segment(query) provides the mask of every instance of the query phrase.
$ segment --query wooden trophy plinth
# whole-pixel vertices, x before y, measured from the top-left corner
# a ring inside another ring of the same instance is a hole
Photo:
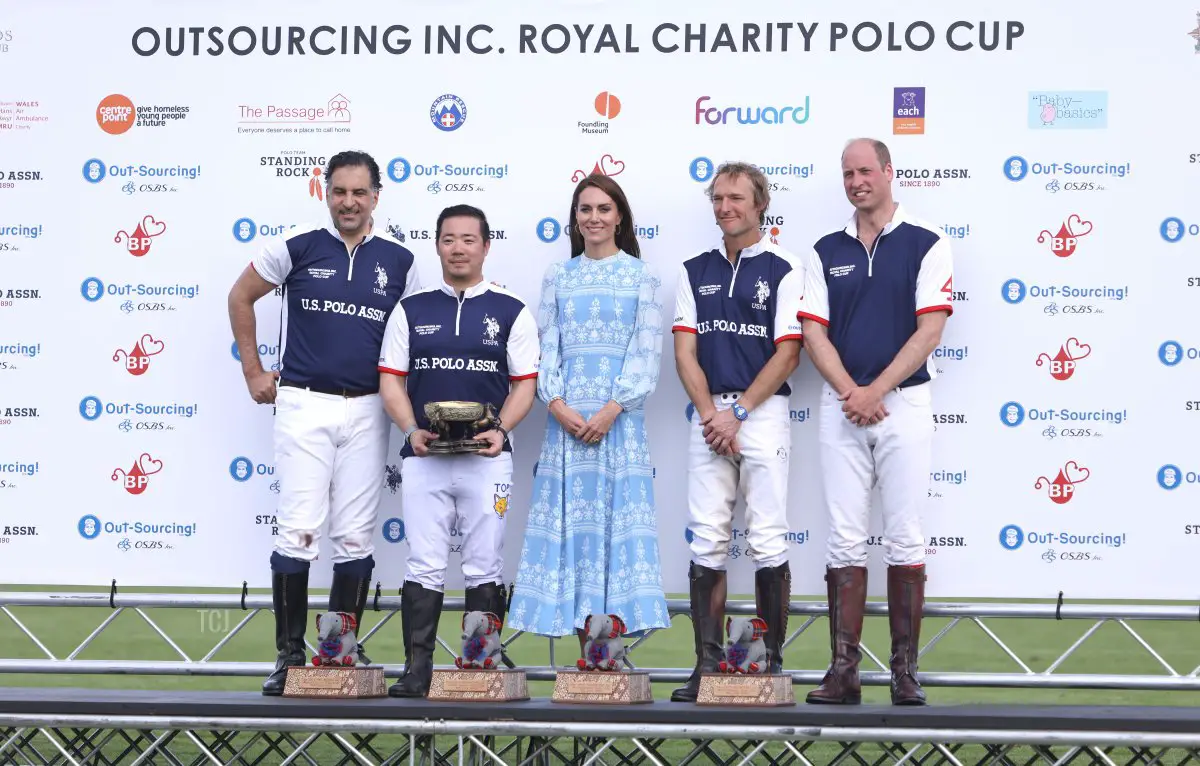
[[[288,669],[283,696],[300,698],[349,699],[379,698],[387,696],[384,667],[363,666],[339,667],[335,666],[295,666]]]
[[[792,677],[786,674],[702,674],[700,687],[696,701],[696,705],[767,707],[796,705],[792,685]]]
[[[435,669],[427,699],[434,701],[477,702],[496,702],[523,701],[529,699],[526,671],[517,669],[493,670],[443,670]]]
[[[620,705],[653,703],[649,673],[645,671],[559,671],[556,676],[552,702],[571,704],[607,704]]]

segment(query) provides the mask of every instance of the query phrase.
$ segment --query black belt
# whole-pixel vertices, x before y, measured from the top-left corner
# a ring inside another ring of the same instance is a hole
[[[318,386],[306,385],[297,382],[284,379],[280,379],[279,384],[280,386],[301,388],[310,391],[323,394],[353,398],[370,395],[377,394],[379,390],[356,390],[341,388],[327,388]]]

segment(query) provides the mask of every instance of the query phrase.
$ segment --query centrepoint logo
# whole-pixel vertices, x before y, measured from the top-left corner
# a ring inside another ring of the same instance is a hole
[[[705,102],[713,101],[710,96],[700,96],[695,103],[694,124],[721,125],[732,123],[747,125],[803,125],[810,119],[810,96],[804,96],[802,105],[758,106],[704,106]]]
[[[135,106],[129,98],[120,94],[113,94],[104,98],[98,105],[96,111],[96,119],[99,126],[103,131],[111,135],[117,135],[125,133],[134,125],[136,114]]]

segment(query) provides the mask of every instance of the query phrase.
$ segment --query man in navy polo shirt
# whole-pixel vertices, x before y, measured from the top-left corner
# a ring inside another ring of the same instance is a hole
[[[267,242],[236,282],[229,295],[229,312],[248,390],[256,403],[275,403],[275,471],[279,479],[278,530],[271,561],[277,653],[277,667],[263,685],[263,695],[282,695],[288,666],[305,665],[309,564],[318,557],[321,529],[328,520],[333,576],[328,610],[353,613],[360,627],[373,566],[373,538],[383,483],[390,426],[379,392],[376,365],[387,321],[398,301],[419,287],[414,255],[387,234],[374,228],[373,214],[381,187],[380,171],[374,159],[362,152],[348,151],[332,156],[324,173],[330,220],[321,225],[297,227]],[[258,355],[254,303],[277,286],[283,286],[288,316],[281,372],[264,371]],[[370,662],[359,647],[359,661]]]
[[[684,262],[680,268],[673,333],[677,371],[693,405],[688,456],[688,495],[691,560],[689,570],[691,610],[697,665],[686,685],[672,692],[672,701],[696,701],[702,673],[717,672],[722,650],[727,583],[726,570],[734,506],[740,488],[746,502],[747,548],[756,568],[755,589],[758,615],[768,623],[769,672],[780,673],[790,597],[790,568],[787,557],[787,490],[790,446],[789,377],[798,364],[802,338],[797,312],[804,282],[801,262],[760,232],[770,200],[768,180],[757,167],[744,163],[726,163],[719,168],[708,190],[722,241],[716,247]]]
[[[444,209],[437,220],[437,248],[442,266],[442,283],[405,298],[390,318],[378,364],[380,388],[388,414],[407,437],[402,452],[402,500],[410,549],[401,602],[402,632],[406,657],[404,676],[388,690],[393,697],[424,697],[430,686],[452,533],[456,528],[461,536],[462,568],[466,586],[465,611],[493,612],[503,626],[507,604],[503,580],[503,549],[505,522],[510,506],[513,467],[509,434],[527,415],[534,400],[540,353],[536,322],[523,301],[512,292],[484,281],[483,264],[490,248],[490,228],[483,212],[465,204]],[[427,445],[434,437],[424,408],[428,402],[465,401],[489,404],[498,412],[499,426],[475,436],[491,446],[475,454],[429,454]]]
[[[858,666],[867,581],[869,498],[874,486],[880,488],[891,639],[891,696],[894,704],[923,705],[926,698],[916,676],[925,583],[924,544],[920,515],[928,490],[933,429],[930,383],[936,372],[930,358],[952,310],[952,257],[948,238],[934,226],[917,219],[892,199],[893,170],[889,151],[881,141],[860,139],[849,142],[842,156],[843,187],[856,212],[845,227],[819,239],[807,259],[805,288],[800,315],[810,356],[825,380],[820,409],[819,450],[830,523],[826,575],[830,620],[832,663],[820,687],[807,695],[808,703],[857,705],[861,700]]]

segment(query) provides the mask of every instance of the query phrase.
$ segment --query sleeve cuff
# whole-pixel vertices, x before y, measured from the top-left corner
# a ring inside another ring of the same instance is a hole
[[[816,322],[828,328],[829,324],[828,319],[817,315],[801,311],[797,313],[797,319],[808,319]]]
[[[538,377],[538,373],[536,372],[523,375],[510,376],[510,381],[518,381],[525,380],[534,379]]]
[[[696,328],[684,325],[674,325],[672,328],[672,332],[688,332],[694,334],[698,333],[697,332]]]
[[[917,317],[923,314],[940,311],[944,311],[949,315],[953,315],[953,307],[950,305],[936,305],[918,309],[916,312]]]
[[[789,334],[776,338],[774,342],[776,345],[782,342],[791,340],[795,340],[800,341],[803,345],[803,335],[798,333]]]
[[[395,375],[404,377],[408,375],[408,371],[403,371],[397,370],[383,366],[378,366],[378,371]]]

